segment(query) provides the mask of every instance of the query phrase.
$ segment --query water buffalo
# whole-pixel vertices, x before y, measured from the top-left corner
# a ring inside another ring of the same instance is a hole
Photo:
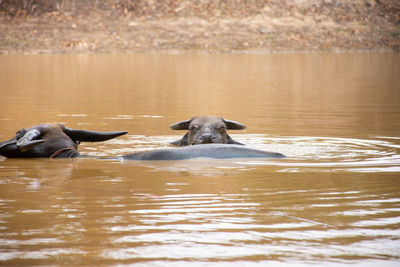
[[[230,144],[243,145],[243,144],[234,140],[227,134],[227,130],[241,130],[246,128],[246,126],[238,122],[233,121],[224,119],[220,117],[212,116],[198,116],[190,119],[172,124],[170,128],[174,130],[188,130],[188,132],[180,139],[171,143],[172,145],[179,146],[184,146],[202,144],[209,144],[213,143]]]
[[[22,129],[17,132],[15,137],[5,142],[0,142],[0,155],[10,158],[31,158],[35,157],[46,158],[70,158],[79,157],[80,155],[77,149],[79,142],[97,142],[104,141],[126,134],[126,131],[108,132],[98,132],[82,130],[76,130],[70,129],[60,124],[40,124],[28,129]]]
[[[81,130],[73,130],[61,125],[41,124],[31,128],[18,131],[15,137],[5,142],[0,142],[0,155],[9,158],[71,158],[86,157],[78,153],[77,147],[80,141],[98,142],[111,139],[127,133],[122,131],[118,132],[96,132]],[[233,158],[284,158],[284,154],[259,150],[246,147],[241,145],[229,144],[206,144],[201,146],[191,146],[176,148],[172,148],[141,152],[125,155],[113,159],[126,160],[179,160],[195,158],[216,158],[220,159]]]

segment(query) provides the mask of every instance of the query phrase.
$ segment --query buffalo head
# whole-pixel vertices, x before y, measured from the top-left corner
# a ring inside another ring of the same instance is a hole
[[[237,144],[242,145],[242,144],[234,140],[227,134],[227,130],[241,130],[246,128],[243,124],[233,121],[224,119],[220,117],[210,116],[198,116],[192,118],[188,120],[182,121],[171,125],[170,128],[174,130],[189,130],[181,139],[171,143],[176,146],[183,146],[201,144],[217,143],[230,144]]]
[[[112,132],[98,132],[82,130],[74,130],[59,124],[40,124],[27,129],[22,129],[17,132],[15,137],[5,142],[0,142],[0,155],[9,158],[31,158],[35,157],[48,158],[58,157],[65,158],[79,157],[80,156],[77,150],[79,142],[96,142],[105,141],[128,133],[124,131]]]

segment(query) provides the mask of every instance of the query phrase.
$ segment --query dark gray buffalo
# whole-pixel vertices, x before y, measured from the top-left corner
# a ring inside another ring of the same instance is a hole
[[[198,116],[190,119],[173,124],[169,127],[174,130],[189,130],[181,139],[171,143],[176,146],[184,146],[202,144],[220,143],[221,144],[230,144],[243,145],[243,144],[234,140],[227,134],[227,130],[241,130],[246,128],[246,126],[238,122],[233,121],[224,119],[220,117],[214,116]]]
[[[110,132],[98,132],[82,130],[76,130],[70,129],[60,124],[40,124],[27,129],[22,129],[17,132],[15,137],[5,142],[0,142],[0,155],[9,158],[70,158],[79,157],[78,146],[79,142],[97,142],[104,141],[126,134],[126,131]]]
[[[5,142],[0,142],[0,155],[9,158],[74,158],[87,157],[80,154],[77,149],[79,142],[83,141],[94,142],[105,141],[127,133],[123,131],[115,132],[97,132],[81,130],[73,130],[61,125],[45,124],[41,124],[30,128],[18,131],[15,137]],[[179,160],[195,158],[216,158],[220,159],[235,158],[285,158],[283,154],[254,149],[239,145],[229,144],[206,144],[206,145],[164,149],[143,152],[139,152],[114,158],[114,159],[125,160]]]

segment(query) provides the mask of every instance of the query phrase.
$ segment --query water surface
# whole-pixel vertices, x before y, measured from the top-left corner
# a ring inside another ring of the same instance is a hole
[[[182,136],[185,132],[169,130],[169,124],[198,115],[218,115],[247,124],[247,131],[229,131],[233,138],[252,147],[284,153],[289,157],[284,160],[212,160],[202,159],[174,162],[122,162],[115,160],[75,159],[0,159],[0,265],[37,266],[82,264],[92,266],[244,266],[298,266],[317,265],[397,266],[400,262],[400,60],[399,54],[388,53],[378,54],[359,54],[219,55],[22,55],[0,56],[0,140],[10,139],[19,129],[41,123],[62,123],[71,128],[108,131],[128,130],[128,135],[102,143],[85,143],[80,145],[81,154],[105,157],[164,147]]]

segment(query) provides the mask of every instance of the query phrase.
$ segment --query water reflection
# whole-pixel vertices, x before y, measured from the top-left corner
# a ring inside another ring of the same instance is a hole
[[[400,196],[399,175],[400,169],[399,54],[238,55],[84,55],[0,56],[0,140],[7,140],[20,128],[46,122],[65,123],[68,127],[102,131],[127,130],[129,135],[102,143],[82,143],[79,148],[82,154],[107,157],[165,147],[183,134],[169,130],[169,124],[198,115],[219,115],[248,125],[247,131],[230,133],[234,139],[256,148],[284,153],[289,157],[283,160],[196,160],[173,162],[128,162],[86,159],[62,160],[39,159],[35,160],[0,159],[0,265],[31,266],[67,265],[106,266],[306,266],[313,265],[336,266],[397,266],[400,261]]]
[[[18,168],[18,177],[2,177],[1,217],[2,235],[0,260],[9,264],[28,260],[37,264],[48,264],[60,257],[83,260],[82,263],[101,263],[101,259],[115,263],[132,263],[146,260],[150,265],[173,260],[217,261],[250,259],[259,261],[274,260],[286,261],[299,260],[318,262],[322,259],[391,259],[400,257],[400,232],[398,228],[400,213],[400,200],[397,187],[392,186],[391,181],[398,178],[396,174],[381,176],[362,177],[350,179],[330,173],[320,173],[316,179],[311,174],[284,174],[274,175],[275,171],[266,166],[239,172],[229,172],[207,176],[192,174],[186,176],[167,171],[149,172],[148,168],[111,161],[89,160],[68,161],[56,160],[36,160]],[[14,169],[16,161],[5,160],[1,169]],[[45,165],[51,165],[53,170],[43,170]],[[64,175],[58,170],[69,170]],[[35,183],[41,185],[32,188]]]
[[[277,171],[284,172],[320,171],[339,172],[345,171],[354,172],[400,172],[400,146],[399,139],[395,137],[374,137],[367,139],[322,137],[292,136],[287,137],[258,134],[230,134],[233,138],[251,147],[271,151],[277,151],[286,155],[288,159],[282,160],[264,159],[251,159],[207,160],[199,159],[187,161],[165,162],[125,162],[125,164],[144,166],[152,168],[156,171],[165,171],[186,172],[199,175],[212,175],[237,170],[241,171],[250,169],[257,166],[272,166],[277,167]],[[169,143],[176,140],[179,136],[158,136],[128,135],[119,139],[111,140],[107,143],[82,148],[82,153],[94,156],[113,156],[168,147]]]
[[[375,249],[376,241],[384,245],[388,239],[400,237],[400,231],[386,228],[397,222],[397,217],[388,219],[386,223],[380,218],[377,223],[367,225],[338,211],[350,209],[359,198],[369,197],[362,192],[342,192],[340,199],[335,193],[333,199],[325,197],[320,201],[321,205],[313,204],[299,209],[295,199],[299,193],[315,203],[315,195],[327,196],[331,193],[308,192],[299,192],[295,190],[278,193],[284,198],[293,199],[280,206],[269,203],[275,198],[276,192],[262,194],[266,202],[249,202],[249,198],[255,198],[253,193],[246,194],[204,195],[166,195],[153,201],[151,208],[133,210],[129,212],[140,222],[133,224],[113,226],[109,229],[117,235],[113,242],[130,246],[126,249],[107,249],[103,254],[104,258],[125,259],[193,259],[198,260],[233,259],[240,257],[255,257],[260,260],[274,258],[296,258],[306,254],[308,259],[317,258],[323,253],[325,257],[369,257],[375,253],[384,256]],[[321,209],[321,217],[314,220],[305,217],[313,209]],[[388,216],[395,215],[398,211],[386,206],[387,210]],[[329,210],[322,210],[327,202],[333,202],[342,204],[329,206]],[[400,244],[396,243],[389,251],[396,254]],[[344,244],[351,246],[343,252],[342,248]],[[243,213],[252,214],[250,217],[242,218]],[[400,203],[398,199],[392,203],[396,206]],[[339,221],[349,221],[345,224],[338,224]],[[357,199],[347,199],[348,194]],[[301,248],[307,243],[307,251]],[[149,242],[153,245],[147,246],[144,242]]]
[[[8,119],[6,128],[1,124],[1,134],[13,134],[15,130],[40,122],[66,122],[70,128],[77,128],[77,123],[106,123],[100,130],[124,129],[133,134],[144,134],[151,135],[170,134],[168,124],[198,115],[219,115],[245,123],[251,132],[276,135],[335,136],[356,136],[360,133],[379,133],[387,136],[396,135],[399,128],[399,55],[394,53],[380,54],[332,54],[276,55],[74,55],[39,55],[33,56],[13,55],[0,57],[0,77],[2,104],[0,108],[1,118]],[[131,119],[120,119],[124,115],[135,116]],[[137,116],[163,116],[152,119]],[[72,115],[86,115],[60,117],[59,114]]]

